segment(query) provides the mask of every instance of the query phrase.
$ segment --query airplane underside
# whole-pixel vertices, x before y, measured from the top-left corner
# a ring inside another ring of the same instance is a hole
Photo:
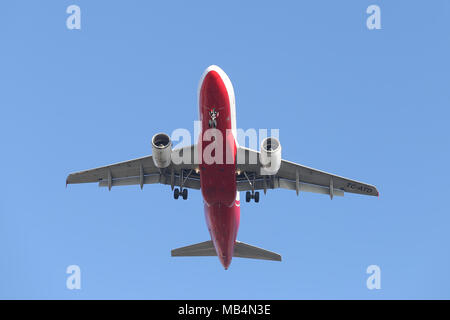
[[[245,200],[259,202],[259,190],[264,191],[279,189],[293,190],[298,194],[305,192],[327,195],[332,199],[336,196],[340,197],[347,193],[375,196],[380,195],[375,186],[342,177],[282,159],[280,141],[274,137],[265,138],[260,145],[260,151],[250,149],[237,145],[236,111],[234,91],[230,80],[223,70],[214,65],[207,68],[202,76],[198,90],[199,116],[201,123],[201,133],[197,144],[172,150],[172,141],[166,133],[156,133],[152,139],[152,155],[92,169],[71,173],[66,180],[66,184],[91,183],[97,182],[100,187],[112,188],[117,186],[138,185],[142,190],[145,184],[163,184],[171,187],[175,199],[188,199],[188,189],[200,190],[203,197],[205,217],[211,240],[172,250],[172,256],[217,256],[226,270],[229,266],[233,257],[281,261],[281,255],[237,241],[240,218],[240,192],[246,192]],[[208,150],[215,161],[209,161],[204,157]],[[174,161],[182,155],[187,155],[187,161]]]

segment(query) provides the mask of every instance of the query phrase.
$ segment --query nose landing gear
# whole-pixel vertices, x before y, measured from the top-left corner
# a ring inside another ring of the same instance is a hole
[[[216,128],[217,126],[217,120],[209,120],[209,127],[212,128]]]
[[[216,128],[217,126],[217,119],[219,115],[219,111],[218,113],[214,107],[209,111],[210,119],[208,122],[210,128]]]

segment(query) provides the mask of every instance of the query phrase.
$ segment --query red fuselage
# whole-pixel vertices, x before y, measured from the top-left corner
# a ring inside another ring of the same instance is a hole
[[[234,247],[238,231],[240,218],[240,207],[239,194],[236,187],[236,124],[234,92],[229,78],[219,67],[211,66],[204,73],[200,82],[198,95],[199,101],[199,115],[201,123],[201,136],[198,149],[201,153],[200,175],[201,189],[204,201],[204,207],[206,222],[218,256],[225,269],[230,265],[233,255]],[[204,133],[211,128],[212,118],[216,119],[212,130],[208,131],[219,133],[218,136],[221,141],[216,141],[216,149],[211,152],[211,145],[215,141]],[[213,162],[204,158],[206,154],[214,156]],[[212,109],[218,114],[216,118],[211,116]]]

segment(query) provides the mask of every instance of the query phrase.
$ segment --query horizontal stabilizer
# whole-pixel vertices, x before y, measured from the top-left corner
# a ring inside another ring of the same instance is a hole
[[[268,260],[277,261],[281,261],[281,255],[258,247],[256,247],[236,240],[233,257],[237,257],[255,259]]]
[[[171,256],[215,256],[217,255],[212,241],[210,240],[208,241],[202,242],[200,243],[187,246],[171,250]]]
[[[281,257],[279,254],[259,248],[236,240],[234,250],[234,257],[277,261],[281,261]],[[171,251],[171,256],[217,256],[213,243],[211,240],[175,249]]]

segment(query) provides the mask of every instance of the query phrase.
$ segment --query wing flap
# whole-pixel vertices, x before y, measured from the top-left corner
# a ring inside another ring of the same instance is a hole
[[[159,183],[167,185],[171,185],[170,177],[157,173],[155,174],[145,175],[143,180],[143,184],[155,184]],[[140,177],[139,176],[135,177],[129,177],[117,179],[112,179],[111,183],[111,187],[119,186],[140,185],[141,181]],[[188,177],[183,179],[183,187],[193,189],[199,190],[201,188],[200,181],[197,177]],[[181,176],[177,173],[174,177],[174,186],[180,186]],[[99,181],[99,187],[109,187],[109,183],[108,179],[103,179]]]
[[[264,190],[264,179],[266,179],[265,185],[267,189],[274,189],[279,188],[291,190],[296,190],[296,182],[294,181],[277,177],[271,178],[259,178],[254,181],[255,190]],[[299,192],[306,192],[330,195],[330,188],[316,185],[299,182]],[[252,189],[251,185],[246,181],[237,181],[237,187],[238,191],[251,191]],[[344,196],[344,191],[333,187],[333,196]]]

